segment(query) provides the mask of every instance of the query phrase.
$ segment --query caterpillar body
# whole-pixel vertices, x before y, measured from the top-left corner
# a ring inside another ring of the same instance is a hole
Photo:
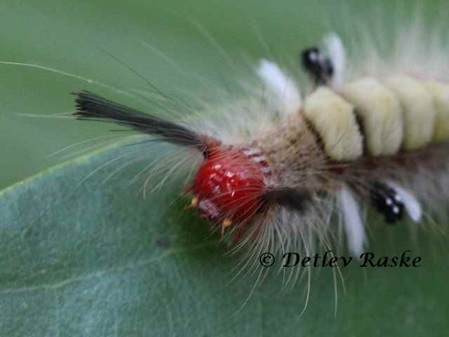
[[[252,123],[260,124],[256,130],[243,124],[236,127],[234,143],[213,133],[213,130],[177,123],[132,109],[86,91],[76,93],[76,118],[84,120],[99,120],[118,123],[176,145],[191,149],[202,154],[203,158],[188,188],[191,198],[191,206],[198,209],[200,216],[206,218],[214,231],[219,231],[237,247],[249,246],[248,255],[257,255],[264,251],[280,252],[289,250],[311,252],[322,246],[333,247],[332,240],[344,231],[347,248],[355,256],[359,256],[367,247],[365,212],[369,207],[379,213],[388,224],[409,218],[411,223],[419,223],[439,205],[446,205],[449,194],[449,163],[447,155],[449,148],[449,84],[440,78],[413,73],[365,73],[357,79],[345,81],[346,53],[340,38],[334,34],[328,34],[324,43],[327,53],[316,47],[305,50],[302,54],[302,64],[311,81],[313,90],[303,99],[295,80],[274,62],[261,60],[256,72],[265,87],[267,103],[248,117]],[[419,178],[422,174],[428,176],[430,181],[424,186]],[[236,121],[235,116],[229,115],[230,124]],[[237,109],[239,115],[244,109]]]

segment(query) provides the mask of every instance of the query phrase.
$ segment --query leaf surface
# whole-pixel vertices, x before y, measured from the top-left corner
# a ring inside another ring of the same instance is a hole
[[[422,266],[418,268],[361,268],[355,263],[341,270],[345,280],[346,294],[342,290],[342,280],[337,280],[339,298],[335,309],[334,268],[312,268],[310,294],[307,310],[301,317],[308,282],[297,283],[290,291],[283,290],[283,277],[273,268],[266,279],[254,289],[255,277],[233,278],[239,257],[226,255],[227,248],[219,244],[216,237],[209,234],[206,223],[197,219],[195,212],[183,210],[188,200],[177,198],[182,190],[178,180],[166,184],[164,188],[143,198],[141,191],[142,181],[134,177],[143,168],[141,163],[118,170],[126,161],[114,160],[130,151],[130,147],[122,144],[67,163],[4,190],[0,195],[0,336],[279,336],[368,335],[377,331],[398,336],[425,335],[431,331],[448,331],[449,292],[447,285],[447,250],[438,249],[429,232],[419,232],[419,240],[413,243],[404,224],[396,227],[375,226],[372,249],[378,256],[400,254],[406,249],[413,249],[412,255],[422,255]],[[151,151],[151,161],[171,150],[165,146],[154,146]]]

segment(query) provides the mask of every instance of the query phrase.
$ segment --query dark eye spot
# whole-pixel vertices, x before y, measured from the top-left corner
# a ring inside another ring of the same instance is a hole
[[[403,218],[404,214],[404,205],[401,199],[398,195],[396,191],[392,188],[385,184],[380,182],[373,182],[371,189],[371,201],[376,210],[383,215],[386,222],[391,224],[395,223]]]
[[[317,85],[323,85],[327,84],[332,77],[334,73],[334,67],[331,60],[322,53],[319,48],[315,47],[306,49],[302,53],[302,65],[308,74],[315,83]]]

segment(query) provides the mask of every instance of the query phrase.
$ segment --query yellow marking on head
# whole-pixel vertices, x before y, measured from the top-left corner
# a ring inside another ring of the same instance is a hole
[[[185,208],[186,210],[190,209],[195,208],[197,207],[199,202],[199,198],[195,196],[194,196],[191,201],[190,205],[186,206]]]
[[[232,225],[232,221],[230,219],[226,218],[225,218],[222,223],[222,234],[224,234],[225,230]]]

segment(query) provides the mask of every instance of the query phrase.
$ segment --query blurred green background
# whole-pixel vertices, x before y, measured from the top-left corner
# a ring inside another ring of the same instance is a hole
[[[174,97],[183,97],[188,104],[195,106],[189,98],[205,98],[213,96],[213,86],[229,89],[236,75],[233,62],[248,73],[260,57],[273,58],[297,71],[297,54],[300,48],[316,44],[324,33],[331,29],[339,31],[346,39],[351,33],[353,21],[363,22],[378,15],[382,17],[385,34],[400,16],[409,17],[418,7],[411,1],[285,1],[251,0],[242,1],[196,0],[185,1],[149,0],[114,1],[96,0],[73,1],[63,0],[7,1],[0,2],[1,61],[31,63],[54,68],[99,81],[124,90],[149,90],[141,76],[149,79],[165,92]],[[74,110],[70,92],[83,89],[102,91],[97,86],[42,70],[4,65],[0,65],[0,189],[67,158],[88,150],[94,145],[108,144],[115,138],[106,132],[110,127],[93,123],[81,123],[65,118],[47,118],[25,117],[20,114],[50,115]],[[418,6],[421,17],[433,18],[441,7],[442,2],[426,1]],[[67,151],[57,152],[69,146]]]

